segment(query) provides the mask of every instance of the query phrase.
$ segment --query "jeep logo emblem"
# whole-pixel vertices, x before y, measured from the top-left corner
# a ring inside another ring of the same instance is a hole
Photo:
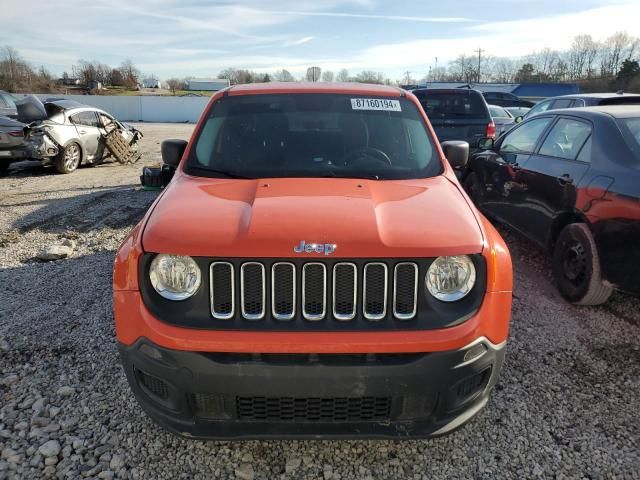
[[[299,245],[293,247],[294,253],[324,253],[325,256],[333,254],[337,247],[335,244],[329,244],[307,243],[303,239]]]

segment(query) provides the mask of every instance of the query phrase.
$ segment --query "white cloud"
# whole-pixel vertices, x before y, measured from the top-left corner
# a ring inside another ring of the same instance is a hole
[[[316,37],[311,36],[307,36],[294,40],[288,41],[283,43],[282,46],[286,47],[302,45],[311,41]]]

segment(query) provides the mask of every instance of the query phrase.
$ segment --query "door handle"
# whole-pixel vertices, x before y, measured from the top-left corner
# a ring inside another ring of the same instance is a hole
[[[562,185],[571,184],[573,183],[573,178],[568,174],[563,174],[563,175],[556,177],[558,182]]]
[[[511,169],[514,171],[518,171],[522,169],[522,167],[517,163],[512,163],[514,164],[510,164]]]
[[[82,134],[86,134],[86,130],[80,130],[79,133]]]

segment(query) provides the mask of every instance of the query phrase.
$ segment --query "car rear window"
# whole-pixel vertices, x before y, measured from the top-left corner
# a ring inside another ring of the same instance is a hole
[[[418,92],[416,94],[429,118],[435,120],[447,118],[478,119],[484,119],[488,117],[488,113],[486,105],[483,98],[479,93],[470,91],[454,92]]]
[[[510,115],[506,110],[501,107],[497,106],[489,106],[489,111],[492,118],[496,118],[511,119]]]
[[[599,105],[612,105],[635,104],[640,104],[640,95],[636,96],[624,96],[607,98],[600,100]]]
[[[640,166],[640,117],[636,118],[631,118],[619,119],[618,123],[625,139],[633,152],[635,157],[636,164]]]
[[[353,95],[329,94],[262,94],[221,97],[213,106],[196,136],[186,168],[187,173],[201,176],[255,178],[284,177],[334,177],[388,179],[405,179],[430,177],[441,173],[442,167],[432,138],[416,105],[405,98],[376,98]]]

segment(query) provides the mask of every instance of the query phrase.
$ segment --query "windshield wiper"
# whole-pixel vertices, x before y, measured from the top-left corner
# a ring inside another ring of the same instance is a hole
[[[252,177],[239,174],[235,172],[226,171],[222,170],[217,170],[204,167],[192,166],[189,168],[210,174],[217,175],[221,176],[225,178],[240,179],[256,179],[256,177]]]

